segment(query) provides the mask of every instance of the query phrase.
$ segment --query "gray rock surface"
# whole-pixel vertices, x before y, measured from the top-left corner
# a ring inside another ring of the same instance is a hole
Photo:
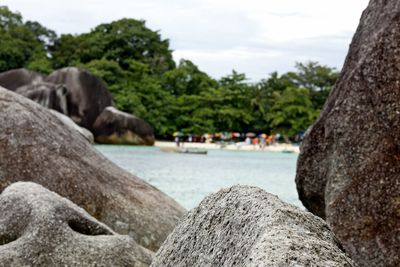
[[[277,197],[255,187],[243,186],[235,186],[231,188],[222,190],[205,198],[198,207],[190,211],[181,221],[158,251],[151,267],[176,267],[247,266],[341,266],[353,266],[351,261],[340,248],[334,236],[324,221],[308,212],[283,202]]]
[[[76,131],[69,128],[45,108],[26,98],[0,87],[0,191],[10,184],[19,181],[31,181],[40,184],[77,204],[98,220],[108,225],[115,231],[121,234],[129,234],[140,244],[152,250],[156,250],[171,231],[185,211],[180,205],[157,189],[112,163],[93,147]]]
[[[319,118],[303,141],[298,162],[296,181],[300,198],[305,206],[312,212],[325,218],[332,229],[354,261],[361,266],[400,266],[400,1],[392,0],[371,0],[368,7],[363,14],[339,79],[335,87],[331,93]]]
[[[36,83],[28,85],[23,86],[16,89],[15,92],[28,98],[34,101],[47,108],[55,110],[63,114],[68,115],[67,91],[64,85],[41,82],[40,83]]]
[[[73,203],[48,190],[37,184],[28,182],[19,182],[11,185],[4,190],[0,196],[0,266],[18,267],[23,266],[129,266],[144,267],[150,265],[153,253],[137,244],[131,237],[116,234],[109,228],[95,219]]]
[[[0,73],[0,86],[8,89],[9,90],[14,91],[19,87],[27,85],[41,82],[44,80],[44,76],[41,74],[37,72],[21,68],[22,69],[15,69]]]
[[[84,128],[79,126],[72,121],[72,119],[71,119],[65,115],[58,112],[54,110],[50,109],[48,110],[53,114],[59,119],[68,127],[77,131],[88,141],[92,144],[94,143],[94,137],[92,133],[88,130]]]
[[[108,106],[112,106],[112,96],[103,81],[87,70],[73,67],[67,67],[53,72],[44,81],[57,84],[62,84],[66,86],[68,94],[68,116],[77,124],[91,131],[93,130],[93,124],[100,113]]]
[[[155,141],[154,131],[150,124],[142,119],[130,114],[120,111],[111,106],[104,109],[102,113],[97,118],[93,127],[93,131],[96,141],[103,144],[120,144],[143,145],[153,145]]]

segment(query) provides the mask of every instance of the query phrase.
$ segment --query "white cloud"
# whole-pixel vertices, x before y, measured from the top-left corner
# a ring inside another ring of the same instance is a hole
[[[47,0],[3,0],[1,5],[8,5],[10,9],[20,11],[25,19],[36,20],[59,33],[79,33],[86,32],[100,23],[108,22],[125,17],[147,20],[147,26],[154,30],[159,30],[164,38],[169,38],[175,59],[186,58],[191,60],[213,76],[218,77],[229,73],[233,68],[246,74],[254,80],[260,79],[275,70],[282,72],[292,69],[295,61],[317,60],[324,64],[340,68],[344,60],[352,36],[356,28],[363,9],[367,6],[368,0],[249,0],[245,1],[241,0],[150,0],[146,1],[132,0],[71,0],[67,1]]]

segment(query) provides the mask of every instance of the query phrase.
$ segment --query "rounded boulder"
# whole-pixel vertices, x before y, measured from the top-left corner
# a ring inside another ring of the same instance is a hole
[[[98,220],[106,224],[119,234],[127,234],[131,236],[141,245],[152,250],[157,250],[161,244],[172,230],[185,211],[179,204],[153,186],[120,168],[106,158],[99,152],[77,131],[68,127],[59,119],[47,109],[24,97],[10,91],[0,88],[0,192],[11,183],[22,181],[31,181],[39,184],[60,195],[69,199],[81,207]]]
[[[154,131],[151,125],[142,119],[130,114],[120,111],[113,107],[106,107],[96,120],[93,127],[93,132],[95,136],[96,142],[106,144],[119,144],[142,145],[153,145],[155,140],[154,135]]]
[[[70,201],[52,192],[37,184],[29,182],[17,182],[6,188],[0,196],[0,261],[2,266],[118,266],[130,266],[145,267],[150,265],[153,253],[137,244],[131,237],[117,234],[108,227],[101,223]]]
[[[259,188],[247,186],[236,186],[220,191],[205,198],[200,205],[188,213],[170,235],[157,253],[151,267],[217,266],[225,267],[236,266],[315,266],[334,267],[353,266],[352,262],[343,251],[334,235],[324,221],[318,217],[282,201],[277,197]]]
[[[112,96],[103,81],[87,70],[74,67],[67,67],[53,72],[44,80],[47,82],[65,85],[68,95],[68,106],[69,116],[74,122],[83,127],[92,131],[94,122],[100,113],[108,106],[112,106]]]

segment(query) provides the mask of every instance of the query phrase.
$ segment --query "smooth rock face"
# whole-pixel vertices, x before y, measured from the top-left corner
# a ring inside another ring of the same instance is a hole
[[[28,98],[34,101],[47,108],[55,110],[63,114],[68,115],[67,95],[67,91],[64,85],[48,83],[41,82],[23,86],[16,89],[15,92]]]
[[[54,110],[50,109],[48,110],[53,114],[59,119],[68,127],[79,132],[84,138],[92,144],[94,143],[94,137],[92,133],[88,130],[84,128],[79,126],[72,121],[72,119],[71,119],[65,115],[58,112]]]
[[[174,230],[161,247],[152,263],[151,267],[178,267],[191,266],[195,267],[224,266],[313,266],[353,266],[351,261],[340,248],[333,235],[324,221],[308,212],[303,211],[298,208],[283,202],[276,197],[256,187],[242,186],[236,186],[229,189],[222,190],[204,199],[198,207],[189,212]]]
[[[156,250],[171,231],[184,212],[183,208],[173,200],[155,188],[135,176],[124,171],[108,160],[85,140],[78,132],[69,128],[46,109],[30,100],[5,89],[0,89],[0,191],[10,184],[19,181],[31,181],[40,184],[64,197],[66,197],[84,209],[98,220],[106,224],[120,234],[129,234],[140,244],[152,250]]]
[[[28,182],[19,182],[11,185],[4,190],[0,196],[0,266],[113,266],[131,266],[144,267],[150,265],[153,253],[137,244],[131,237],[116,234],[109,228],[95,219],[73,203],[48,190],[37,184]]]
[[[104,111],[99,115],[94,124],[93,128],[93,132],[96,137],[97,142],[105,144],[121,144],[144,145],[153,145],[155,140],[153,128],[144,120],[130,114],[120,111],[111,106],[104,109]]]
[[[43,81],[44,77],[42,74],[29,70],[25,69],[15,69],[13,70],[12,70],[0,73],[0,86],[1,86],[10,90],[14,91],[19,87],[35,83],[38,83]]]
[[[361,19],[360,24],[352,42],[342,73],[326,104],[320,117],[309,132],[302,145],[298,162],[296,182],[301,200],[310,211],[325,218],[352,258],[361,266],[400,266],[400,49],[400,2],[395,0],[371,0]]]
[[[100,113],[108,106],[112,106],[112,97],[106,86],[98,77],[86,70],[73,67],[69,67],[54,71],[44,81],[57,84],[63,84],[66,86],[68,94],[68,106],[69,116],[76,124],[92,131],[93,129],[93,124]]]

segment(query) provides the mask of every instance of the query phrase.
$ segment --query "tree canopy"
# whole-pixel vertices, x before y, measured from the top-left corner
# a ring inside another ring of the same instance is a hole
[[[48,45],[55,40],[56,34],[52,31],[44,27],[37,22],[28,21],[24,23],[20,14],[11,12],[7,7],[0,6],[0,33],[2,40],[0,43],[0,71],[4,71],[17,68],[26,67],[47,73],[51,71],[52,67],[47,52]]]
[[[54,44],[52,48],[54,66],[58,68],[67,65],[74,65],[80,62],[86,64],[93,60],[97,60],[104,59],[117,62],[123,70],[128,69],[132,60],[147,64],[151,73],[159,75],[175,67],[175,64],[172,57],[172,52],[169,48],[169,40],[162,40],[160,34],[147,28],[144,21],[140,21],[133,19],[122,19],[109,23],[100,25],[93,29],[91,32],[79,35],[62,35]]]
[[[275,71],[259,82],[249,82],[245,74],[234,71],[219,79],[212,78],[189,60],[183,59],[176,65],[174,61],[168,39],[163,39],[159,32],[147,28],[144,21],[127,18],[99,25],[89,32],[77,35],[65,34],[59,36],[53,31],[34,21],[24,21],[20,13],[10,11],[7,7],[0,6],[0,31],[2,38],[0,45],[0,71],[23,67],[46,73],[59,68],[70,66],[86,68],[105,81],[113,96],[115,105],[121,110],[143,118],[153,125],[157,138],[169,138],[175,131],[196,134],[231,131],[240,132],[253,132],[280,133],[288,138],[292,138],[307,129],[317,117],[338,76],[336,69],[312,61],[295,64],[295,70],[280,75]]]

